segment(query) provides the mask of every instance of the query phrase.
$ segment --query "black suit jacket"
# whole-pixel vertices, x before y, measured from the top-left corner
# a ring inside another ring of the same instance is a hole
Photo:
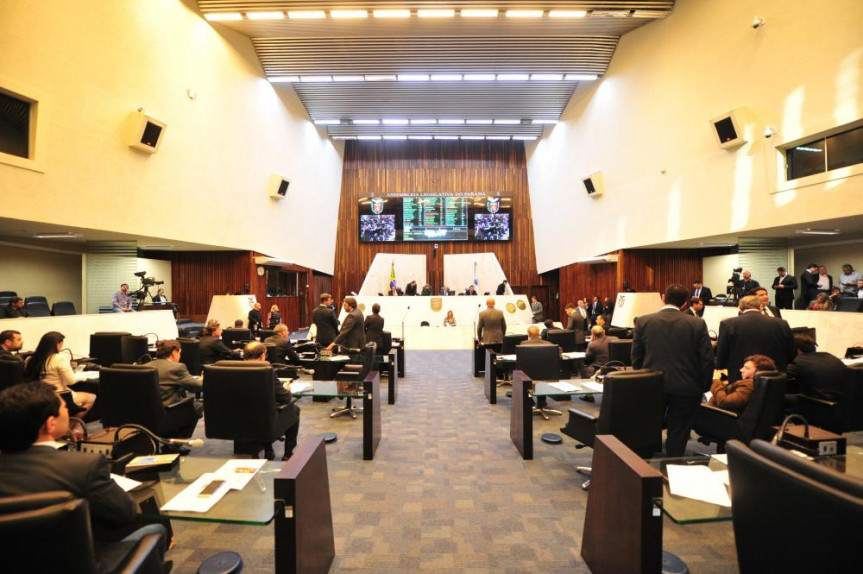
[[[698,396],[710,389],[713,372],[713,355],[706,325],[703,320],[677,310],[668,308],[636,319],[633,338],[631,356],[634,369],[643,368],[662,371],[664,392],[671,395]]]
[[[338,324],[334,312],[328,307],[321,305],[316,308],[312,314],[312,319],[317,328],[316,342],[324,347],[328,345],[335,339],[338,328]]]
[[[334,341],[337,345],[352,349],[356,349],[364,347],[366,343],[364,328],[364,319],[362,313],[359,309],[354,309],[346,315],[339,332]]]
[[[137,506],[133,499],[110,478],[106,458],[100,454],[58,451],[51,447],[34,445],[24,451],[16,453],[5,453],[0,456],[0,496],[11,496],[52,491],[64,491],[88,501],[91,521],[95,540],[108,542],[114,540],[116,536],[109,536],[112,530],[131,526],[136,522]]]
[[[785,371],[788,364],[796,355],[796,348],[790,327],[785,320],[768,317],[756,311],[749,311],[739,316],[726,319],[720,323],[716,352],[716,367],[720,369],[727,368],[729,384],[741,380],[740,369],[743,365],[745,357],[754,354],[763,354],[774,360],[778,370]]]
[[[847,377],[853,377],[853,372],[839,359],[827,352],[812,352],[799,355],[787,366],[787,372],[797,380],[802,394],[831,401],[839,401],[843,398],[844,386]]]
[[[773,317],[782,319],[781,318],[781,313],[780,309],[774,306],[768,305],[765,307],[771,312]],[[762,314],[769,317],[771,316],[766,313],[765,310],[762,310]]]
[[[275,351],[273,357],[268,357],[271,363],[288,364],[300,365],[300,358],[294,349],[289,339],[278,335],[273,335],[262,341],[267,345],[275,345]]]
[[[800,284],[802,292],[801,296],[805,303],[816,299],[818,291],[817,282],[818,284],[818,274],[814,274],[806,270],[800,275]]]
[[[713,297],[712,292],[710,288],[702,285],[700,295],[698,295],[705,304],[706,306],[709,302]],[[696,296],[695,289],[691,289],[690,298]]]
[[[211,335],[202,335],[199,340],[199,356],[202,364],[211,364],[221,360],[235,360],[240,358],[239,353],[236,353],[226,346],[222,340]]]
[[[589,325],[589,313],[583,318],[577,308],[568,318],[566,329],[574,331],[577,345],[584,345]]]
[[[377,344],[377,349],[380,350],[382,346],[382,334],[384,327],[384,318],[379,315],[371,314],[365,318],[364,327],[366,344],[373,342]]]
[[[774,279],[772,284],[772,288],[775,292],[775,302],[778,307],[785,308],[790,308],[793,306],[794,292],[798,287],[797,279],[789,274],[787,274],[781,278],[777,275]],[[777,290],[777,286],[781,283],[784,287]]]

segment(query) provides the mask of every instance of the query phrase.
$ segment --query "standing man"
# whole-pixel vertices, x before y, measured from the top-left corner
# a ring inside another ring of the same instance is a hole
[[[788,274],[784,267],[777,267],[777,276],[773,281],[772,287],[775,291],[775,301],[777,309],[792,309],[794,300],[794,291],[798,286],[796,278]]]
[[[598,317],[603,314],[604,310],[602,304],[597,296],[594,296],[591,303],[590,312],[590,320],[592,324],[595,324]]]
[[[841,267],[843,272],[839,279],[839,287],[841,292],[841,296],[846,297],[857,297],[857,282],[863,278],[860,273],[854,270],[851,264],[846,264]]]
[[[740,295],[744,296],[753,294],[752,290],[758,287],[760,287],[760,283],[758,281],[751,278],[751,272],[745,269],[742,274],[742,279],[740,283]]]
[[[496,290],[496,295],[505,295],[507,287],[508,282],[505,278],[498,286]]]
[[[788,324],[785,320],[766,317],[761,313],[761,298],[754,296],[748,296],[741,299],[739,303],[740,316],[724,319],[720,324],[716,350],[716,369],[728,369],[729,385],[741,379],[740,371],[747,356],[758,354],[770,357],[774,362],[778,370],[785,371],[787,364],[795,358],[797,351],[792,333]]]
[[[704,302],[709,302],[713,298],[711,289],[709,287],[703,286],[700,279],[694,279],[692,285],[692,292],[690,293],[690,297],[699,297]]]
[[[800,277],[801,297],[796,308],[801,309],[806,309],[811,301],[816,299],[818,292],[818,265],[814,263],[810,263]]]
[[[539,302],[536,296],[532,295],[530,299],[531,303],[530,303],[532,314],[532,321],[535,323],[539,323],[543,322],[544,318],[543,313],[543,306],[541,302]]]
[[[479,313],[477,328],[477,339],[483,344],[502,344],[506,330],[506,323],[503,312],[495,308],[495,299],[489,298],[486,303],[487,308]]]
[[[635,369],[643,368],[662,371],[665,400],[665,415],[667,424],[666,457],[679,457],[684,455],[689,435],[703,395],[710,388],[713,372],[713,355],[706,324],[703,320],[680,312],[688,299],[688,290],[684,285],[674,284],[668,286],[663,297],[664,305],[659,312],[636,318],[632,348],[632,362]]]
[[[8,305],[0,309],[0,319],[7,318],[24,318],[29,317],[29,313],[25,309],[25,303],[23,298],[19,297],[12,297],[9,302]]]
[[[255,303],[253,307],[248,314],[248,329],[254,334],[258,332],[262,326],[263,320],[261,310],[261,303]]]
[[[5,330],[0,333],[0,358],[10,360],[22,360],[18,353],[19,353],[23,345],[22,338],[20,332],[13,330]]]
[[[364,326],[365,338],[367,343],[375,342],[379,353],[383,345],[383,333],[385,322],[384,318],[380,316],[380,306],[377,302],[372,305],[372,313],[365,318]]]
[[[763,315],[775,318],[781,318],[781,313],[778,308],[769,304],[769,296],[766,287],[759,287],[753,290],[752,295],[757,296],[761,302],[761,311]]]
[[[568,319],[566,329],[573,330],[576,341],[576,345],[584,345],[587,334],[588,324],[587,314],[585,309],[583,300],[579,300],[577,306],[570,303],[566,305],[565,309]]]
[[[129,285],[125,283],[120,285],[120,290],[114,293],[112,300],[112,309],[114,313],[129,312],[134,312],[132,305],[132,298],[128,294]]]
[[[325,347],[331,344],[335,338],[338,328],[338,323],[334,313],[330,306],[333,301],[332,295],[323,292],[320,296],[320,305],[312,312],[312,321],[316,328],[316,342],[320,345]]]
[[[343,303],[343,309],[347,314],[335,339],[326,347],[331,350],[336,345],[349,349],[360,349],[364,347],[366,343],[364,327],[364,318],[362,313],[357,307],[357,303],[354,297],[349,296],[344,298]]]
[[[826,266],[818,266],[817,287],[817,292],[829,295],[833,287],[833,280],[832,276],[827,274]]]

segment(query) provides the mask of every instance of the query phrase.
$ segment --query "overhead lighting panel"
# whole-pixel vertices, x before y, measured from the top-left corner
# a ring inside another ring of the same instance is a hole
[[[266,20],[278,20],[285,19],[285,14],[281,11],[271,11],[267,12],[246,12],[246,18],[251,21]]]
[[[428,135],[411,135],[407,137],[410,140],[432,140],[434,136]]]
[[[378,135],[360,135],[356,137],[359,140],[380,140],[382,136]]]
[[[464,119],[439,119],[438,123],[441,125],[464,125],[465,121]]]
[[[300,80],[299,76],[274,76],[267,79],[271,83],[284,83],[299,82]]]
[[[587,11],[583,10],[550,10],[548,14],[549,18],[583,18],[587,15]]]
[[[304,83],[312,83],[329,82],[333,81],[331,76],[301,76],[300,81]]]
[[[469,119],[465,122],[469,125],[489,125],[493,123],[493,120],[489,119]]]
[[[498,17],[499,10],[495,9],[462,9],[460,12],[461,17],[468,18],[494,18]]]
[[[525,81],[529,80],[529,74],[523,73],[512,73],[508,74],[497,74],[497,81]]]
[[[462,74],[431,74],[431,81],[462,81]]]
[[[497,125],[517,125],[521,124],[521,120],[515,119],[495,119],[494,122]]]
[[[364,76],[360,75],[356,76],[350,75],[341,75],[339,76],[333,76],[332,78],[334,82],[364,82]]]
[[[397,79],[396,75],[391,75],[387,74],[381,75],[368,75],[368,73],[365,77],[365,81],[396,81]]]
[[[294,20],[304,20],[321,19],[325,19],[326,15],[324,11],[320,10],[308,10],[304,11],[288,11],[288,18]]]
[[[437,123],[437,119],[411,119],[410,121],[411,125],[433,125]]]
[[[385,140],[407,140],[407,136],[405,135],[384,135],[383,138]]]
[[[401,126],[410,124],[408,119],[383,119],[382,121],[383,125],[396,125]]]
[[[352,123],[355,125],[379,125],[379,122],[380,123],[378,119],[354,119]]]
[[[593,74],[566,74],[565,80],[570,81],[593,81],[597,79],[599,75]]]
[[[419,18],[451,18],[455,16],[455,9],[421,9],[416,11]]]
[[[363,19],[368,18],[368,10],[330,10],[330,16],[334,19]]]
[[[315,125],[337,125],[341,123],[340,120],[336,119],[325,119],[321,120],[316,120],[314,121]]]
[[[511,18],[520,18],[527,19],[531,18],[535,19],[537,18],[541,18],[543,14],[543,10],[506,10],[506,17]]]
[[[373,10],[373,15],[375,18],[388,19],[400,19],[409,18],[411,14],[411,11],[407,9],[381,9],[377,10]]]
[[[531,80],[536,81],[559,81],[563,79],[563,74],[556,74],[541,73],[537,74],[531,74]]]
[[[487,73],[481,73],[479,74],[464,74],[464,81],[495,81],[495,74]]]
[[[238,13],[210,13],[204,15],[205,20],[212,22],[235,21],[242,21],[243,19],[242,14]]]
[[[398,81],[409,82],[416,82],[429,81],[429,74],[398,74]]]

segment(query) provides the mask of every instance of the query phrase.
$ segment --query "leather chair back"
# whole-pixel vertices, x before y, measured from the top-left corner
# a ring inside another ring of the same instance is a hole
[[[160,425],[165,416],[165,411],[160,396],[158,373],[155,368],[144,365],[134,365],[118,363],[108,368],[104,368],[100,371],[99,392],[98,398],[102,416],[103,427],[114,427],[130,423],[141,425],[158,434]]]
[[[149,343],[147,336],[138,336],[126,335],[121,338],[121,362],[125,364],[142,363],[149,362],[150,358],[148,350]]]
[[[609,373],[604,380],[602,402],[596,428],[596,434],[612,434],[632,450],[641,454],[661,451],[662,445],[661,431],[663,423],[664,401],[662,372],[642,369],[631,371],[618,371]]]
[[[577,350],[578,342],[575,337],[575,331],[567,329],[550,329],[547,333],[547,340],[557,345],[565,352],[573,352]]]
[[[733,524],[739,567],[742,574],[769,572],[853,572],[859,569],[857,550],[860,529],[853,526],[863,524],[863,499],[832,487],[763,456],[737,441],[728,441],[727,446],[733,516]],[[807,551],[793,552],[795,542],[805,545]]]
[[[736,438],[748,444],[752,439],[769,439],[773,433],[773,425],[780,423],[783,416],[784,398],[786,387],[786,375],[779,372],[759,372],[756,377],[754,383],[754,390],[748,403],[740,415],[739,422],[740,434],[736,437],[727,437],[728,439]]]
[[[632,339],[628,340],[610,340],[608,345],[609,357],[609,361],[618,361],[626,366],[632,366],[631,357]]]
[[[13,291],[0,291],[0,298],[9,298],[16,297],[17,296],[17,292]]]
[[[19,383],[24,382],[24,362],[20,360],[0,358],[0,390],[7,388]]]
[[[132,335],[128,332],[97,332],[90,335],[90,344],[89,353],[90,357],[96,358],[100,366],[108,367],[115,363],[122,363],[122,346],[121,341],[122,337]]]
[[[279,429],[276,424],[277,412],[274,393],[273,370],[269,363],[257,361],[220,361],[212,365],[204,365],[203,390],[204,388],[205,433],[208,438],[242,441],[257,441],[263,443],[270,443],[280,437],[284,432],[284,428]]]
[[[526,334],[505,334],[503,339],[501,354],[511,354],[515,353],[516,346],[520,344],[528,338]]]
[[[44,296],[29,296],[25,298],[25,305],[32,303],[43,303],[47,305],[47,298]]]
[[[198,339],[184,338],[179,338],[178,341],[181,347],[181,362],[185,364],[189,372],[194,376],[199,376],[202,371],[202,366],[200,358],[199,349],[200,344]]]
[[[560,379],[560,353],[559,348],[555,345],[519,345],[515,347],[516,361],[515,369],[524,371],[533,381],[551,380],[556,381]]]
[[[242,328],[227,328],[222,331],[222,340],[227,347],[234,348],[242,343],[239,342],[253,340],[253,338],[251,330]]]
[[[50,308],[46,302],[37,301],[35,302],[30,302],[25,304],[26,310],[30,317],[51,317],[51,312]]]
[[[8,571],[51,572],[72,572],[86,574],[96,574],[96,561],[87,501],[82,499],[75,500],[71,494],[64,492],[49,492],[10,497],[0,500],[0,552],[3,556],[4,566]],[[63,541],[53,546],[46,548],[46,541]]]
[[[387,355],[392,349],[392,336],[391,332],[387,331],[382,331],[381,340],[381,346],[379,350],[378,348],[377,354],[381,356]]]
[[[76,309],[73,302],[68,301],[62,301],[60,302],[56,302],[52,305],[51,312],[53,316],[61,316],[76,315],[77,313]]]
[[[257,333],[259,339],[262,343],[266,338],[272,337],[275,333],[275,331],[270,329],[260,329]]]
[[[858,479],[837,471],[830,467],[798,456],[782,447],[760,439],[755,439],[750,443],[749,448],[764,457],[793,471],[801,474],[826,485],[863,499],[863,482]]]

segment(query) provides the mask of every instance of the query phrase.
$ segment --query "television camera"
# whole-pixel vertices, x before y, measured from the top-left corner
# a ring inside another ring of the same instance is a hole
[[[741,290],[742,279],[741,281],[740,273],[743,271],[743,267],[735,267],[732,271],[732,275],[728,280],[726,290],[727,295],[731,298],[737,299],[739,300],[742,295]]]
[[[140,271],[133,274],[139,278],[141,283],[139,288],[134,292],[130,294],[132,296],[137,300],[139,305],[145,302],[145,301],[148,296],[152,302],[153,298],[148,288],[164,284],[164,281],[156,281],[154,277],[146,277],[146,271]]]

